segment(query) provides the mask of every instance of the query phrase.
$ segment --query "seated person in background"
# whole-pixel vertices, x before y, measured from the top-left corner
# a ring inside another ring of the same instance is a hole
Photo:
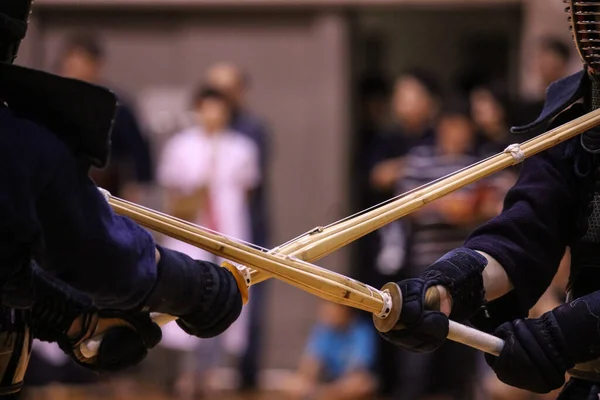
[[[290,392],[295,398],[321,400],[355,400],[372,398],[377,390],[377,384],[373,373],[376,357],[376,335],[371,324],[360,319],[355,310],[338,304],[323,302],[319,307],[318,323],[313,329],[295,381],[289,385]]]

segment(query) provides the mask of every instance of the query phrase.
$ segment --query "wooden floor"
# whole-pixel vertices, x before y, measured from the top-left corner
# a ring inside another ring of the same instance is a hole
[[[31,388],[24,391],[22,400],[128,400],[225,400],[286,400],[290,398],[280,393],[267,392],[238,394],[234,392],[222,392],[200,395],[190,398],[184,399],[160,391],[147,388],[132,390],[124,390],[120,391],[113,388],[104,386],[84,387],[49,386],[42,388]]]

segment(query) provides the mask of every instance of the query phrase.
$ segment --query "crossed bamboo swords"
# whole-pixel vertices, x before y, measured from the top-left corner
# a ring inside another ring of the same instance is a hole
[[[321,258],[383,226],[409,214],[433,201],[501,170],[520,163],[525,159],[559,144],[600,124],[600,110],[596,110],[523,143],[509,146],[505,151],[405,194],[378,207],[324,227],[319,227],[267,252],[255,248],[193,224],[112,196],[104,192],[109,203],[116,213],[129,217],[145,227],[198,247],[235,263],[223,263],[235,276],[246,303],[249,287],[273,277],[321,298],[372,313],[375,326],[381,333],[397,329],[402,307],[402,294],[396,283],[389,283],[379,290],[345,276],[311,264]],[[500,354],[504,344],[501,339],[450,320],[448,339],[455,341],[496,356]],[[84,356],[90,358],[96,355],[103,336],[99,335],[81,344],[80,349]],[[153,314],[152,319],[161,326],[177,318],[163,314]],[[436,291],[428,292],[426,303],[436,302]]]

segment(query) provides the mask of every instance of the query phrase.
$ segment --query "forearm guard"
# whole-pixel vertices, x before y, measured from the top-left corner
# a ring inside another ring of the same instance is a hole
[[[419,277],[426,282],[428,287],[439,285],[444,286],[449,292],[452,298],[452,310],[450,318],[460,321],[467,320],[477,312],[485,303],[485,291],[482,273],[488,263],[486,258],[475,251],[465,248],[458,248],[448,253],[430,266]]]
[[[181,317],[177,322],[181,328],[190,334],[198,337],[207,338],[219,335],[231,325],[240,315],[242,307],[242,297],[234,276],[227,269],[209,262],[194,260],[185,254],[165,248],[157,246],[160,253],[160,261],[158,265],[158,279],[155,287],[146,303],[146,308],[151,311],[162,312]]]

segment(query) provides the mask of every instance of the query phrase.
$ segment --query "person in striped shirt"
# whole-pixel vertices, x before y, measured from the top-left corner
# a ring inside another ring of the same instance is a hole
[[[407,231],[408,239],[407,257],[404,266],[406,274],[413,275],[421,273],[425,268],[447,252],[462,244],[470,231],[479,220],[478,211],[482,197],[480,185],[466,187],[450,195],[433,202],[414,213],[406,220],[400,222]],[[476,129],[468,114],[467,108],[457,107],[446,110],[441,116],[436,128],[434,143],[421,145],[410,150],[404,159],[402,174],[397,186],[399,193],[403,193],[461,169],[477,161],[475,154],[476,138]],[[405,354],[405,362],[409,367],[401,372],[400,398],[428,398],[432,396],[441,396],[445,399],[468,399],[473,388],[476,365],[476,353],[467,348],[451,343],[446,343],[438,352],[427,354]],[[462,360],[460,368],[451,367],[458,359]]]

